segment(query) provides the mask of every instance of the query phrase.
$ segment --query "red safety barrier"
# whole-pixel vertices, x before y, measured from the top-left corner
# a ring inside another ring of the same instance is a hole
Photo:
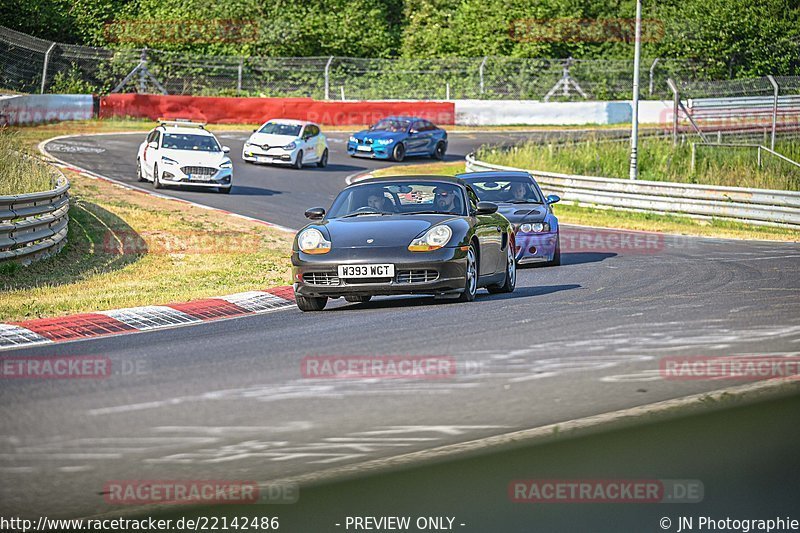
[[[184,118],[211,123],[261,123],[273,118],[285,118],[307,120],[327,125],[359,125],[372,124],[384,117],[395,115],[405,115],[422,117],[440,125],[452,125],[455,121],[455,105],[451,102],[407,101],[321,101],[308,98],[249,98],[164,95],[112,94],[101,98],[99,118],[122,117],[147,118],[154,120],[161,118]]]

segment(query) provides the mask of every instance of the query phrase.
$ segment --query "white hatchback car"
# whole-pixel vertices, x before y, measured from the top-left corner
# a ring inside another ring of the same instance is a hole
[[[139,147],[137,155],[137,176],[140,181],[151,181],[158,190],[165,186],[184,186],[214,188],[223,193],[231,192],[233,173],[232,162],[228,155],[230,148],[221,145],[213,134],[205,129],[204,124],[194,123],[187,121],[175,120],[162,122],[159,126],[150,131],[144,142]]]
[[[327,166],[329,152],[326,137],[321,131],[319,125],[310,122],[286,119],[273,119],[263,124],[260,128],[256,129],[245,143],[243,148],[242,157],[244,161],[258,163],[287,164],[299,169],[306,163],[315,163],[319,167]]]

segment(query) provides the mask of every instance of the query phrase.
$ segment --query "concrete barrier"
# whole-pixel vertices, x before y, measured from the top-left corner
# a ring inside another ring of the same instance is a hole
[[[14,96],[0,97],[0,126],[9,125],[35,124],[58,121],[73,120],[87,120],[95,117],[94,106],[94,97],[90,95],[22,95]]]

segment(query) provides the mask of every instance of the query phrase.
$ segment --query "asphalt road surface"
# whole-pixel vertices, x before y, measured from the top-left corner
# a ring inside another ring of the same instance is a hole
[[[292,310],[178,328],[5,352],[3,356],[101,355],[111,359],[115,375],[102,380],[7,380],[0,388],[0,515],[83,516],[120,509],[105,502],[102,493],[109,480],[176,479],[240,479],[269,481],[367,461],[722,388],[737,382],[725,380],[664,380],[658,370],[663,357],[711,355],[784,355],[796,352],[800,341],[800,244],[665,237],[650,245],[610,246],[626,236],[616,231],[616,241],[599,232],[593,246],[565,246],[562,267],[521,269],[515,293],[491,296],[482,290],[473,304],[444,303],[428,298],[379,298],[367,304],[332,303],[325,312],[305,314]],[[299,228],[305,207],[328,204],[350,173],[387,164],[342,157],[344,136],[333,135],[330,168],[297,171],[245,165],[235,160],[244,135],[222,134],[234,157],[236,186],[231,196],[179,190],[169,194]],[[456,359],[458,372],[441,379],[310,379],[301,371],[304,357],[323,356],[431,355]],[[108,135],[57,142],[86,149],[48,148],[61,159],[113,178],[132,181],[137,135]],[[453,135],[449,157],[456,160],[479,143],[508,139],[505,134]]]

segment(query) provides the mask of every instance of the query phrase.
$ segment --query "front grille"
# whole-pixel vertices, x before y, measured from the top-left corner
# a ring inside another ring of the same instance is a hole
[[[397,283],[421,283],[434,281],[438,279],[439,275],[438,271],[434,270],[426,269],[424,270],[402,270],[397,272],[396,279]]]
[[[390,283],[392,279],[384,277],[385,278],[345,278],[347,286],[348,285],[376,284],[386,284]]]
[[[331,272],[308,272],[303,275],[303,279],[306,283],[314,285],[339,285],[340,281],[337,275]]]
[[[365,139],[364,142],[364,144],[368,145],[372,145],[373,144],[373,140],[371,139]]]
[[[201,175],[205,175],[209,176],[213,175],[217,173],[218,169],[213,167],[189,166],[181,167],[181,169],[184,174]]]

